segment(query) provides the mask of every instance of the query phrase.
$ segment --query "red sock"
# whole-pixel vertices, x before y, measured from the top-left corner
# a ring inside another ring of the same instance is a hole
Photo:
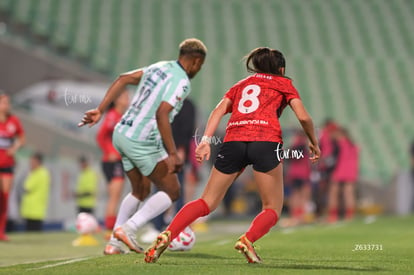
[[[348,219],[352,219],[354,215],[355,211],[354,208],[348,208],[347,210],[346,208],[345,218]]]
[[[107,230],[112,230],[115,224],[116,220],[116,216],[106,216],[105,219],[105,226]]]
[[[260,213],[258,214],[252,222],[249,229],[248,230],[245,235],[249,241],[254,242],[259,239],[263,236],[276,224],[278,220],[278,216],[275,210],[271,209],[265,209]]]
[[[302,217],[304,213],[304,209],[301,207],[297,207],[292,210],[292,215],[293,217],[298,219],[302,218]]]
[[[336,222],[338,218],[338,209],[336,208],[331,208],[330,210],[329,208],[328,215],[328,221],[331,222]]]
[[[0,192],[0,235],[4,235],[5,234],[7,219],[8,200],[9,194],[6,192]]]
[[[179,233],[192,223],[198,218],[208,215],[210,212],[209,207],[203,199],[200,199],[187,203],[176,215],[166,230],[171,231],[171,240],[175,239]]]
[[[329,208],[328,214],[330,217],[334,217],[337,218],[338,216],[338,208],[331,208],[330,210]]]

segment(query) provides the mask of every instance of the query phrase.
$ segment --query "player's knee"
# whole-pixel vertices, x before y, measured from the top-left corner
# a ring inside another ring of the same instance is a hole
[[[145,200],[148,196],[149,195],[149,191],[143,190],[132,190],[132,192],[131,192],[134,197],[141,201]]]
[[[150,189],[146,189],[142,191],[141,194],[143,200],[149,196],[151,191]]]
[[[179,187],[175,188],[171,188],[168,193],[169,196],[172,201],[175,201],[179,199],[177,198],[179,198],[181,194],[180,189]]]
[[[141,200],[141,194],[135,190],[132,190],[131,193],[134,197],[140,200]]]

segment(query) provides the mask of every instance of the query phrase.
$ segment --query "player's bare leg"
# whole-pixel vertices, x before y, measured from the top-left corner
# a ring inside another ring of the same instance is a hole
[[[231,174],[226,174],[221,172],[214,167],[213,167],[211,171],[210,177],[201,197],[207,204],[210,210],[210,211],[214,211],[219,205],[223,199],[228,189],[234,181],[242,172],[238,172]]]
[[[240,173],[224,174],[213,167],[206,187],[200,199],[187,203],[177,214],[166,230],[160,234],[151,246],[145,251],[145,262],[152,263],[156,262],[168,246],[172,239],[174,239],[182,230],[193,222],[198,218],[207,214],[217,208],[224,196],[227,190],[235,179]]]
[[[106,209],[106,214],[105,212],[106,217],[116,216],[117,210],[118,205],[122,194],[124,181],[123,179],[114,178],[108,185],[108,197]],[[111,229],[109,225],[106,229]]]
[[[339,187],[339,183],[337,182],[332,182],[329,187],[328,196],[328,215],[327,222],[329,223],[333,223],[337,222],[338,218],[338,203]]]
[[[110,238],[111,233],[115,226],[117,214],[117,210],[121,197],[124,185],[124,179],[122,178],[115,178],[111,180],[107,186],[108,196],[106,207],[105,216],[105,227],[107,231],[105,238]]]
[[[348,182],[344,184],[344,201],[346,210],[345,214],[345,218],[346,220],[350,220],[353,219],[355,211],[356,202],[355,201],[355,184],[351,182]]]
[[[136,251],[137,245],[135,233],[138,229],[152,219],[165,211],[171,206],[173,201],[177,199],[179,195],[179,183],[176,175],[168,172],[168,167],[165,159],[157,164],[153,172],[147,177],[145,177],[140,174],[143,178],[154,183],[157,187],[159,191],[149,197],[140,209],[124,224],[120,228],[115,230],[114,235],[125,243],[132,250]],[[141,185],[133,185],[133,192],[142,192]]]
[[[131,194],[127,195],[121,204],[119,212],[117,218],[113,234],[115,239],[121,241],[127,245],[129,249],[138,253],[142,253],[143,249],[136,239],[136,232],[127,226],[125,224],[132,215],[136,213],[137,210],[140,203],[146,199],[150,192],[150,181],[147,177],[143,176],[139,170],[135,167],[126,173],[131,183],[132,190]],[[115,245],[116,243],[112,238],[111,241],[108,243],[104,253],[107,254],[120,254],[118,253],[110,253],[110,251],[119,251],[119,244]]]
[[[301,214],[302,206],[302,198],[301,189],[293,188],[291,189],[293,189],[289,197],[288,203],[289,205],[290,217],[280,221],[282,222],[279,224],[283,227],[293,227],[299,225],[301,222],[302,212]]]
[[[315,218],[315,213],[313,208],[312,193],[312,187],[310,183],[306,183],[302,188],[301,193],[302,191],[302,208],[304,213],[302,221],[306,224],[308,224],[314,222]]]
[[[9,240],[6,234],[5,234],[7,219],[7,215],[8,201],[9,193],[11,189],[13,181],[13,176],[8,174],[4,175],[0,175],[0,241],[7,241]]]
[[[254,177],[257,183],[258,189],[262,202],[262,212],[258,214],[252,222],[247,232],[239,238],[235,245],[235,249],[244,255],[249,263],[261,263],[262,261],[255,251],[253,244],[256,241],[268,232],[277,222],[282,209],[284,196],[283,191],[283,167],[281,163],[276,168],[266,173],[254,171]]]
[[[173,201],[177,200],[180,195],[180,184],[176,175],[168,172],[168,167],[165,159],[157,164],[154,170],[148,177],[154,184],[158,189],[168,194],[171,200]]]

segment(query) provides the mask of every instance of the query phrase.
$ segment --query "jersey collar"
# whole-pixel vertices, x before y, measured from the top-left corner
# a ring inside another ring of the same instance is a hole
[[[181,63],[177,60],[176,62],[185,72],[185,70]]]

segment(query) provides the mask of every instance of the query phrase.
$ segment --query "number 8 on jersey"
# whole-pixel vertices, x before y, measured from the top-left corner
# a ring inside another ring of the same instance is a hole
[[[239,100],[238,111],[241,113],[246,114],[251,113],[257,110],[260,104],[258,97],[261,91],[261,90],[260,86],[253,84],[245,87],[242,92],[242,96],[240,102]]]

